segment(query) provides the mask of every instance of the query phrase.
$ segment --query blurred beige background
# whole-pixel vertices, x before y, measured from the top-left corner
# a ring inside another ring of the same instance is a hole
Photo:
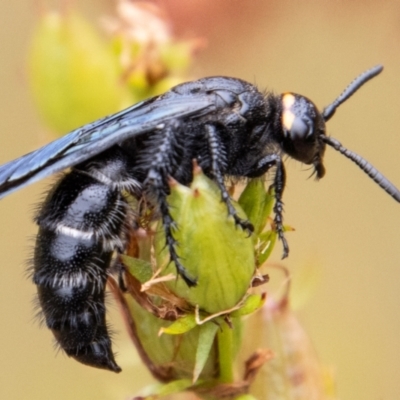
[[[210,75],[229,75],[242,78],[278,92],[290,90],[306,95],[322,107],[332,101],[357,74],[379,62],[385,65],[384,73],[368,84],[340,109],[328,125],[329,133],[366,158],[400,187],[400,2],[393,1],[245,0],[172,0],[164,2],[179,33],[188,36],[203,36],[208,39],[208,47],[200,54],[193,74],[198,77]],[[308,178],[309,172],[292,160],[287,163],[288,181],[284,198],[286,222],[296,227],[296,232],[288,235],[291,253],[284,264],[293,271],[305,265],[318,265],[321,271],[321,280],[313,296],[301,311],[301,317],[324,364],[335,367],[339,399],[400,399],[400,250],[399,235],[400,207],[352,164],[329,148],[326,157],[327,176],[318,183]],[[0,202],[0,282],[0,399],[125,399],[152,379],[136,359],[135,351],[122,333],[122,326],[114,307],[111,319],[116,331],[114,348],[119,354],[118,360],[124,371],[118,375],[85,367],[53,351],[51,333],[35,322],[32,301],[35,289],[26,276],[25,260],[29,258],[35,227],[31,221],[33,206],[49,183],[42,182],[10,196]],[[0,1],[0,164],[34,149],[48,140],[32,106],[25,79],[25,54],[38,10],[33,0]],[[112,8],[112,1],[85,0],[78,3],[94,20]],[[279,247],[274,258],[279,261]]]

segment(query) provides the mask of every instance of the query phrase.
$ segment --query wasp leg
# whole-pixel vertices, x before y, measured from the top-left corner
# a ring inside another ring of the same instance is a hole
[[[117,274],[117,278],[118,286],[121,292],[126,293],[127,293],[128,290],[126,285],[125,282],[124,277],[126,272],[126,268],[119,259],[115,264],[114,269]]]
[[[242,229],[248,231],[250,235],[254,230],[253,226],[250,222],[239,217],[231,202],[231,200],[224,183],[223,175],[221,171],[221,167],[226,157],[223,147],[219,141],[216,126],[208,124],[205,128],[208,141],[208,145],[211,161],[211,171],[216,182],[221,192],[222,200],[226,205],[228,210],[229,215],[233,217],[236,225],[239,225]]]
[[[196,285],[196,279],[190,275],[180,261],[175,248],[178,244],[173,235],[173,230],[177,229],[176,224],[169,211],[169,206],[167,202],[167,197],[169,189],[168,180],[176,163],[173,155],[177,153],[178,142],[175,136],[181,132],[181,124],[177,121],[171,121],[161,130],[159,135],[152,139],[151,148],[151,156],[153,160],[144,183],[145,187],[151,191],[151,195],[155,197],[155,201],[159,208],[164,229],[166,242],[170,256],[170,262],[174,262],[177,272],[184,280],[189,287]]]
[[[282,241],[283,248],[283,252],[282,259],[287,258],[289,251],[289,247],[286,239],[284,235],[283,220],[283,208],[282,195],[284,190],[286,179],[286,174],[283,162],[281,156],[278,154],[270,154],[261,159],[258,164],[257,169],[258,173],[266,173],[271,167],[276,167],[276,170],[273,184],[271,185],[274,189],[275,193],[275,204],[273,209],[275,216],[274,218],[275,228],[277,230],[279,239]]]

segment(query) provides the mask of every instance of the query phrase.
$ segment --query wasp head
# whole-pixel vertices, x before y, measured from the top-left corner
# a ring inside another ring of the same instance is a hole
[[[317,178],[322,178],[326,172],[322,162],[325,149],[325,144],[321,139],[325,134],[326,129],[324,119],[313,102],[301,95],[290,93],[286,93],[281,96],[282,107],[281,122],[283,134],[282,143],[283,150],[291,157],[301,162],[309,165],[312,164]]]

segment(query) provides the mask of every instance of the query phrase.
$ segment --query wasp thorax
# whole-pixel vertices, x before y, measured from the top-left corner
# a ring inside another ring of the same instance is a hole
[[[325,145],[320,141],[320,136],[325,134],[325,123],[320,113],[315,105],[310,100],[303,96],[291,93],[286,93],[282,95],[282,112],[281,119],[283,135],[283,141],[282,146],[285,152],[297,160],[307,164],[314,164],[318,176],[322,177],[321,173],[322,169],[321,161]]]

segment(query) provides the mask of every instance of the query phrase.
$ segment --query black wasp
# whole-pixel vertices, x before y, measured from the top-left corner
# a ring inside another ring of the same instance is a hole
[[[136,197],[149,199],[161,216],[171,260],[175,265],[178,273],[189,286],[196,285],[196,277],[190,276],[177,256],[173,234],[174,225],[167,202],[169,176],[186,185],[192,181],[192,160],[196,160],[205,173],[217,183],[228,213],[242,229],[252,231],[251,223],[237,217],[224,183],[226,177],[259,177],[273,168],[273,186],[275,190],[275,224],[283,245],[283,257],[288,256],[288,246],[282,229],[282,196],[285,185],[285,171],[282,159],[285,155],[312,166],[317,179],[324,176],[323,156],[327,144],[354,162],[396,200],[400,202],[400,191],[363,158],[345,148],[336,140],[326,135],[325,123],[333,116],[337,107],[358,90],[362,85],[382,71],[382,66],[376,66],[357,77],[333,103],[320,112],[308,98],[292,93],[278,95],[260,93],[254,85],[235,78],[213,77],[179,85],[162,95],[140,103],[118,113],[84,126],[37,150],[0,167],[0,197],[4,196],[29,184],[70,167],[71,171],[62,176],[47,196],[34,219],[39,226],[33,261],[33,280],[37,286],[39,302],[47,325],[52,331],[61,348],[70,356],[85,364],[118,372],[121,368],[115,363],[106,323],[104,299],[107,276],[116,254],[124,252],[126,232],[131,221],[129,207],[122,192],[127,192]]]

